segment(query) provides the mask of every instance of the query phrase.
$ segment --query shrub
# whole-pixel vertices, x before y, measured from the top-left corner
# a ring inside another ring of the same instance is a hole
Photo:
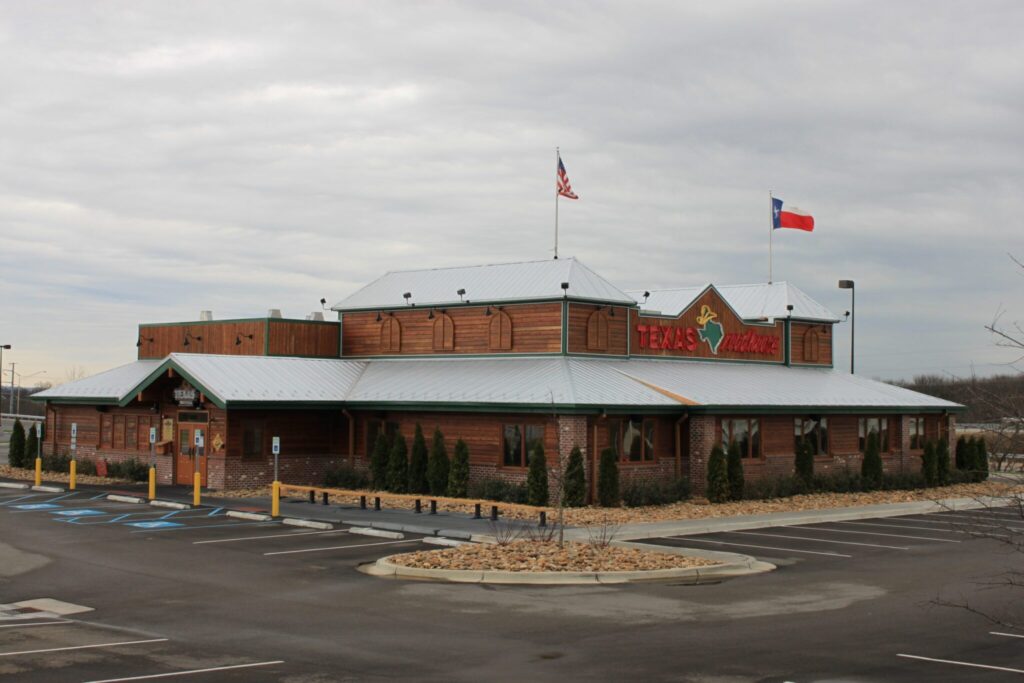
[[[498,479],[486,479],[478,483],[474,483],[472,489],[472,497],[501,502],[524,504],[528,503],[529,493],[527,485],[522,483],[513,483]]]
[[[966,437],[962,435],[957,440],[955,451],[955,465],[957,470],[969,470],[971,465],[970,460],[969,445]]]
[[[409,482],[409,467],[406,442],[404,436],[396,433],[389,457],[387,473],[387,490],[394,493],[406,493]]]
[[[599,464],[598,484],[597,491],[599,504],[604,507],[614,507],[618,505],[620,500],[619,475],[617,456],[615,450],[611,448],[607,448],[602,451]]]
[[[721,444],[716,444],[712,449],[708,460],[707,473],[707,498],[714,503],[720,503],[729,500],[731,493],[729,482],[726,456]]]
[[[97,470],[95,462],[92,460],[82,460],[76,462],[76,470],[77,474],[86,475],[96,475]],[[147,480],[148,478],[148,470],[147,472]]]
[[[136,459],[132,459],[120,462],[111,463],[107,461],[107,467],[108,477],[126,479],[133,481],[146,481],[148,478],[148,467]]]
[[[439,428],[435,427],[427,468],[427,477],[430,494],[437,496],[444,496],[447,491],[449,476],[450,464],[445,445],[443,435]]]
[[[449,473],[447,492],[449,496],[462,498],[467,497],[468,492],[469,472],[469,454],[468,447],[462,439],[458,439],[455,445],[454,454]]]
[[[50,472],[56,472],[69,473],[71,457],[67,455],[54,454],[42,457],[42,470]],[[84,474],[80,467],[81,463],[78,463],[78,472]]]
[[[27,462],[32,462],[40,452],[39,447],[39,441],[37,435],[36,426],[34,423],[28,431],[25,444],[23,460]]]
[[[936,474],[936,480],[938,485],[948,485],[950,482],[950,457],[948,441],[939,438],[935,450]]]
[[[622,502],[627,507],[635,507],[659,505],[664,505],[684,500],[689,497],[689,482],[684,479],[678,479],[651,481],[643,479],[629,481],[622,489]]]
[[[421,426],[417,423],[415,430],[409,463],[408,472],[409,479],[408,484],[408,492],[418,494],[429,493],[427,478],[428,453],[424,435]]]
[[[883,465],[879,449],[878,434],[874,432],[868,433],[866,447],[861,466],[861,474],[864,484],[864,490],[873,490],[880,487],[883,473]]]
[[[795,459],[795,472],[798,479],[801,480],[807,489],[813,488],[814,472],[814,451],[810,440],[806,439],[802,439],[796,450]]]
[[[743,499],[744,479],[743,465],[741,457],[739,443],[734,440],[730,442],[727,451],[727,471],[729,487],[729,497],[733,500],[739,500]]]
[[[16,419],[12,429],[9,444],[8,461],[11,466],[23,468],[29,466],[25,453],[25,431],[21,421]]]
[[[937,485],[938,479],[936,456],[936,447],[933,441],[927,441],[924,447],[922,456],[922,473],[927,486],[932,487]]]
[[[987,446],[986,441],[980,437],[976,440],[975,453],[975,466],[974,468],[977,473],[976,480],[981,481],[987,480],[989,475],[989,468]]]
[[[883,490],[905,490],[922,489],[927,487],[927,483],[923,473],[892,473],[894,474],[884,474],[880,488]]]
[[[370,460],[370,472],[372,487],[379,490],[387,488],[387,477],[389,456],[390,456],[387,437],[382,432],[377,437]]]
[[[784,498],[806,492],[807,486],[803,480],[795,476],[789,477],[777,477],[753,480],[747,483],[744,489],[744,498],[750,500],[765,500],[779,498]]]
[[[528,499],[528,504],[538,506],[547,506],[549,498],[548,475],[544,447],[539,441],[530,452],[527,477]]]
[[[581,449],[575,445],[570,454],[563,478],[563,504],[568,507],[580,507],[585,504],[586,494],[586,482],[584,461]]]
[[[366,473],[357,470],[353,467],[346,464],[342,464],[335,468],[327,470],[324,477],[324,485],[330,487],[335,487],[355,490],[368,488],[369,484],[369,478]]]

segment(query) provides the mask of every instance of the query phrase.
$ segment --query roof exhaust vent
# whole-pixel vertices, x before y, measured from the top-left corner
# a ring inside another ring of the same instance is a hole
[[[199,321],[213,321],[213,314],[211,310],[201,310],[199,316]]]
[[[268,318],[282,319],[281,309],[274,308],[268,310]]]
[[[316,321],[324,321],[324,315],[322,311],[315,311],[307,316],[307,320]]]

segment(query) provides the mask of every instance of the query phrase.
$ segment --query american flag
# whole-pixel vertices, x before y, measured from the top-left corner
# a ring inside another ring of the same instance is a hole
[[[573,200],[580,198],[573,191],[563,163],[559,155],[558,159],[557,180],[556,179],[557,194]]]

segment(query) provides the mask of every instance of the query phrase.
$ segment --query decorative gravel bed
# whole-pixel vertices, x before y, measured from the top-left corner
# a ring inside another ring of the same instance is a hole
[[[391,556],[389,562],[412,568],[461,570],[525,572],[592,572],[639,571],[691,568],[721,564],[717,561],[696,557],[612,546],[603,547],[577,542],[566,542],[561,548],[557,543],[523,540],[502,545],[492,544],[468,544],[441,550],[421,551]]]

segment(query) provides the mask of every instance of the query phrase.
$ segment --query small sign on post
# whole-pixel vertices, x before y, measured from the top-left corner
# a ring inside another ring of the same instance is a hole
[[[75,454],[77,446],[77,423],[73,422],[71,425],[71,431],[70,448],[72,452],[72,459],[74,459]]]
[[[279,473],[280,436],[272,436],[272,453],[274,457],[274,482],[279,480],[278,472]]]

